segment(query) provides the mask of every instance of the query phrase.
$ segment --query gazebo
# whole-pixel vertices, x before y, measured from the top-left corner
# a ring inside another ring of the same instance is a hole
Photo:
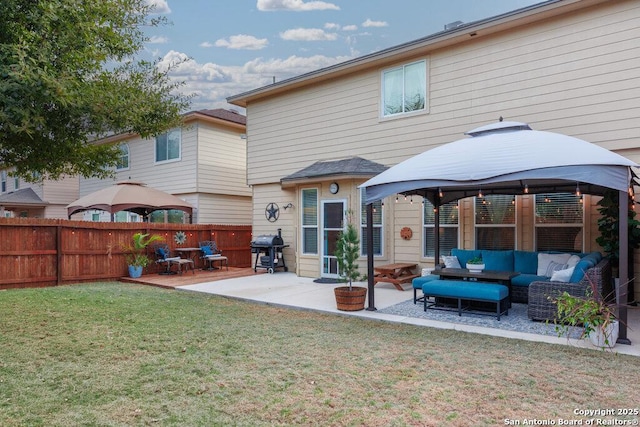
[[[631,168],[639,165],[626,158],[596,145],[580,139],[556,133],[532,130],[528,124],[517,122],[502,121],[465,132],[469,137],[440,146],[408,159],[394,166],[365,182],[361,187],[365,189],[367,210],[368,310],[375,310],[373,258],[373,202],[394,194],[417,195],[428,199],[436,208],[434,232],[435,264],[439,259],[439,206],[445,203],[477,195],[480,190],[484,194],[505,194],[516,195],[542,193],[580,192],[585,194],[602,195],[608,190],[619,191],[620,250],[619,283],[616,289],[616,302],[627,301],[628,273],[628,194],[633,191],[635,175]],[[626,334],[627,310],[625,304],[619,304],[619,317],[621,321],[619,342],[629,343]]]

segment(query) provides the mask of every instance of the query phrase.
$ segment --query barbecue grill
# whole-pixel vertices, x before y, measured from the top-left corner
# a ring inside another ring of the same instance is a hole
[[[257,268],[265,268],[270,274],[274,273],[276,269],[281,268],[284,272],[288,271],[283,254],[283,248],[287,247],[290,245],[285,245],[281,235],[281,229],[278,229],[278,235],[259,235],[251,243],[251,252],[256,254],[254,266],[254,272],[257,272]]]

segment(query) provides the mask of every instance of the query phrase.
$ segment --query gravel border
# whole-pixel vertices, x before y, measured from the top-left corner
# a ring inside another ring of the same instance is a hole
[[[478,315],[471,312],[463,312],[461,317],[456,311],[448,311],[429,309],[425,312],[421,302],[414,304],[412,299],[377,311],[380,313],[384,313],[388,314],[462,324],[494,328],[519,332],[553,336],[557,336],[554,323],[550,322],[549,323],[530,320],[527,314],[527,304],[513,303],[507,316],[501,316],[501,320],[497,321],[496,316]],[[579,338],[582,328],[574,327],[570,327],[570,338]]]

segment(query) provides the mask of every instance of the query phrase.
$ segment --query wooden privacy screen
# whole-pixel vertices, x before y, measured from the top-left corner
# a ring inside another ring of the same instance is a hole
[[[200,241],[215,240],[232,267],[251,267],[251,225],[173,224],[96,222],[25,218],[0,218],[0,289],[24,287],[40,287],[99,280],[111,280],[127,275],[127,267],[122,247],[130,242],[132,234],[139,232],[161,235],[172,250],[178,247],[174,239],[176,233],[183,232],[187,239],[180,247],[197,247]],[[147,267],[146,273],[157,272],[157,266],[153,264]]]

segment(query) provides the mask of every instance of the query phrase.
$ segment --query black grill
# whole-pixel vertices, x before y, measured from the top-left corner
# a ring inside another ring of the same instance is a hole
[[[257,273],[258,268],[266,268],[269,273],[273,273],[280,268],[284,271],[288,271],[283,254],[283,248],[287,247],[290,245],[285,245],[281,235],[281,229],[278,229],[278,235],[261,235],[256,237],[251,243],[251,252],[256,254],[254,269]]]

